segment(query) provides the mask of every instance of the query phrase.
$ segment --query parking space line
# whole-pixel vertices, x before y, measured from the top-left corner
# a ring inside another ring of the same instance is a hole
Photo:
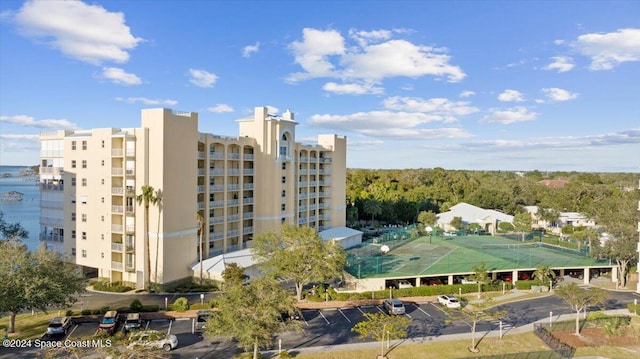
[[[169,326],[167,332],[168,335],[171,334],[171,329],[173,322],[174,321],[169,321]]]
[[[447,312],[443,309],[438,306],[437,307],[434,303],[430,303],[430,304],[439,310],[446,314]]]
[[[409,316],[409,314],[405,312],[404,315],[411,319],[412,318],[410,314]]]
[[[351,321],[344,313],[339,307],[338,310],[346,320],[350,323],[351,323]]]
[[[416,309],[417,309],[423,313],[430,317],[431,316],[428,312],[424,311],[422,308],[421,309],[419,305],[415,305]]]
[[[388,314],[378,306],[375,307],[382,313],[385,314]]]
[[[319,311],[318,311],[320,315],[321,315],[328,325],[330,324],[330,323],[324,315],[320,309]]]
[[[364,317],[370,321],[372,320],[367,316],[366,316],[364,311],[362,311],[360,307],[357,307],[358,310],[362,313]]]
[[[69,338],[73,333],[79,326],[80,325],[75,324],[77,325],[74,325],[73,329],[67,334],[66,338]]]

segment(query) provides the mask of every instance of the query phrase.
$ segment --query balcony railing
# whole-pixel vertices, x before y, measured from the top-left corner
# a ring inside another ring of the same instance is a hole
[[[243,215],[243,219],[249,219],[253,218],[253,212],[244,212]]]
[[[227,231],[227,237],[237,237],[238,235],[238,230],[231,230]]]
[[[126,169],[125,171],[126,175],[130,176],[135,174],[135,170],[133,169]]]
[[[134,212],[134,208],[136,208],[132,205],[129,205],[125,206],[126,213],[127,212],[131,213]]]
[[[243,200],[243,204],[253,204],[254,200],[252,197],[248,197],[250,198],[244,198]]]
[[[64,204],[61,199],[61,201],[57,201],[41,200],[40,203],[40,207],[43,208],[52,208],[63,209],[64,205]]]
[[[205,159],[205,153],[201,151],[198,151],[198,155],[197,153],[198,159]]]
[[[254,173],[254,169],[243,169],[243,175],[253,175]]]
[[[111,250],[114,251],[119,252],[123,252],[124,248],[124,245],[121,243],[111,243]]]
[[[213,192],[219,192],[224,191],[224,185],[213,185],[211,186],[210,187],[210,191]]]
[[[210,169],[209,174],[213,176],[219,176],[224,175],[224,169]]]
[[[199,193],[203,193],[205,190],[205,186],[203,185],[198,185],[197,188],[197,192]]]
[[[210,152],[210,155],[209,155],[211,159],[224,159],[224,154],[220,152]]]
[[[239,204],[239,200],[237,199],[230,199],[232,200],[228,200],[227,203],[228,206],[237,206]]]
[[[252,154],[244,154],[243,157],[243,159],[249,161],[253,161],[254,159],[254,155]]]
[[[124,169],[122,168],[112,168],[111,170],[111,174],[115,176],[122,176],[124,172]]]
[[[57,184],[45,183],[41,183],[39,184],[40,190],[63,191],[65,189],[64,188],[63,184]]]
[[[123,270],[123,263],[121,262],[112,261],[111,264],[111,268],[114,270]]]
[[[223,239],[224,237],[224,232],[214,232],[209,234],[209,240]]]
[[[124,189],[121,187],[112,187],[111,190],[111,194],[114,195],[123,195],[124,193]]]
[[[205,203],[203,202],[198,202],[197,205],[197,209],[200,210],[204,209],[205,207]]]
[[[253,190],[254,188],[254,184],[252,183],[246,183],[244,184],[243,185],[243,190]]]
[[[222,216],[217,216],[215,217],[210,217],[210,224],[219,224],[224,222],[224,217]]]
[[[232,221],[237,221],[239,220],[239,216],[238,214],[234,214],[232,215],[228,215],[227,217],[227,221],[231,222]]]
[[[307,206],[299,206],[298,211],[305,211],[307,210]]]
[[[249,234],[253,233],[253,227],[251,226],[247,227],[243,227],[243,234]]]
[[[50,233],[40,233],[39,238],[42,241],[48,241],[63,242],[64,238],[62,235]]]
[[[204,176],[205,174],[205,169],[203,168],[198,168],[197,171],[197,175],[200,176]]]
[[[236,168],[230,168],[232,169],[228,169],[227,172],[228,175],[238,175],[240,174],[240,170]]]
[[[60,175],[64,173],[64,171],[63,167],[40,167],[39,171],[41,175],[42,174]]]
[[[239,185],[237,184],[228,184],[227,186],[227,190],[231,191],[235,191],[239,189]]]
[[[210,208],[220,208],[224,206],[224,201],[220,200],[216,200],[218,201],[210,201],[210,205],[209,203]]]
[[[237,160],[240,159],[240,154],[238,153],[228,153],[227,155],[227,159]]]
[[[42,216],[40,218],[40,225],[44,226],[57,227],[63,227],[64,225],[64,220],[61,218]]]
[[[331,196],[330,191],[323,191],[325,192],[320,192],[320,196],[323,197],[329,197]]]
[[[224,249],[222,248],[213,248],[209,250],[209,257],[214,257],[224,253]]]
[[[122,233],[124,229],[124,227],[123,225],[113,224],[111,226],[111,231],[114,232]]]
[[[111,151],[111,156],[114,157],[122,157],[124,153],[124,150],[121,148],[113,148]]]

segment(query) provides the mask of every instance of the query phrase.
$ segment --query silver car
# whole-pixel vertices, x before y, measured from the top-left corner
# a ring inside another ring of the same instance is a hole
[[[401,301],[397,299],[385,299],[383,303],[383,305],[385,309],[389,314],[400,315],[405,314],[405,307],[402,301]]]

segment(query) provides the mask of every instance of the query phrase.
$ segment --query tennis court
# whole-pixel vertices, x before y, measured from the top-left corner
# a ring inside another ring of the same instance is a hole
[[[406,237],[387,235],[387,240],[377,238],[347,251],[348,255],[346,271],[357,278],[409,277],[473,273],[473,267],[484,262],[489,271],[503,271],[526,269],[533,270],[541,266],[550,266],[554,268],[573,268],[595,266],[608,266],[609,262],[594,260],[585,253],[549,245],[536,241],[521,241],[493,236],[479,235],[444,237],[440,236],[411,238],[408,231]],[[385,245],[389,248],[385,254],[381,248]]]

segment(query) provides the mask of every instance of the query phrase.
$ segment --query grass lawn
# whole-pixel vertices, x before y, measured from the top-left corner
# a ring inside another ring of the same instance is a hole
[[[57,316],[65,316],[65,311],[52,310],[47,314],[40,312],[36,312],[34,316],[30,313],[25,313],[17,315],[15,322],[16,328],[16,332],[8,336],[13,339],[35,339],[41,337],[45,332],[51,319]],[[4,328],[9,328],[9,316],[8,315],[0,317],[0,335],[4,334]]]
[[[387,355],[388,359],[401,358],[423,359],[440,358],[457,358],[481,355],[497,355],[510,353],[525,352],[547,351],[550,350],[541,340],[532,333],[526,333],[515,335],[509,335],[502,338],[486,338],[481,341],[478,347],[480,350],[479,354],[470,353],[467,348],[471,345],[471,340],[444,341],[421,344],[403,344],[391,350]],[[380,346],[376,345],[370,349],[351,351],[335,351],[319,353],[305,354],[299,354],[295,358],[308,359],[341,359],[345,358],[354,359],[370,359],[376,357],[380,352]]]

